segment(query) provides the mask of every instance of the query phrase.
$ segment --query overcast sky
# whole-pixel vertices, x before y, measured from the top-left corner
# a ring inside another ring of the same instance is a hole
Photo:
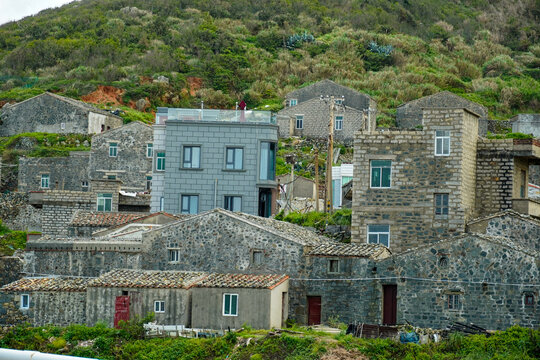
[[[54,8],[73,1],[74,0],[0,0],[0,25],[13,20],[19,20],[27,16],[36,14],[40,11],[49,8]]]

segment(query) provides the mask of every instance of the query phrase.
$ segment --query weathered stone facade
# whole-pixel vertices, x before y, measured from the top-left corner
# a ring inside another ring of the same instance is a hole
[[[122,118],[77,100],[46,92],[42,94],[13,105],[7,104],[0,111],[0,136],[10,136],[27,132],[65,133],[95,134],[121,126],[123,122]]]
[[[519,114],[509,120],[512,122],[512,132],[518,132],[528,134],[532,134],[536,138],[540,138],[540,114]]]
[[[147,178],[151,179],[152,173],[152,154],[148,154],[148,144],[153,145],[153,134],[152,127],[137,121],[128,124],[119,128],[99,134],[93,137],[89,168],[89,177],[94,180],[101,179],[115,178],[122,181],[122,189],[128,191],[150,191],[147,187]],[[114,156],[111,155],[110,145],[115,144]]]
[[[441,108],[464,108],[477,115],[484,126],[478,128],[478,134],[485,135],[487,131],[487,123],[488,111],[484,106],[468,100],[452,93],[448,91],[445,91],[435,94],[417,99],[401,105],[397,108],[396,117],[396,125],[400,128],[408,129],[427,125],[428,119],[423,119],[424,109]]]
[[[61,237],[66,237],[68,234],[68,226],[74,213],[78,210],[94,210],[96,203],[95,194],[90,192],[78,192],[72,191],[59,190],[55,191],[46,191],[44,194],[42,216],[42,231],[44,234]]]
[[[50,190],[88,191],[89,183],[89,176],[88,171],[90,152],[74,151],[67,157],[28,158],[24,157],[19,157],[18,186],[18,191],[22,192]],[[42,175],[48,175],[48,187],[42,187]]]

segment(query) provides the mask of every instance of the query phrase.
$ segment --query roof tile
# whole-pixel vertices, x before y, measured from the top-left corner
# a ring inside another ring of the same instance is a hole
[[[271,289],[280,284],[289,278],[287,275],[281,274],[276,275],[274,274],[263,274],[259,275],[255,274],[229,274],[213,273],[198,281],[195,285],[197,287],[220,288],[266,288]]]
[[[378,259],[390,256],[391,252],[384,245],[376,244],[360,244],[352,243],[348,244],[342,243],[328,243],[315,247],[308,255],[331,256],[339,256],[362,257]]]
[[[79,211],[75,213],[75,214],[69,226],[81,226],[102,227],[106,227],[124,224],[147,215],[146,213],[136,213],[114,212],[93,212]]]
[[[44,277],[42,278],[23,278],[2,287],[3,291],[15,292],[30,291],[52,291],[75,292],[85,292],[87,285],[91,278],[71,278],[49,277]]]

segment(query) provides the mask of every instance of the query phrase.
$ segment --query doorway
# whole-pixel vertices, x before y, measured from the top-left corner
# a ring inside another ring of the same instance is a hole
[[[397,321],[397,285],[383,285],[383,325],[395,325]]]
[[[321,297],[319,296],[309,296],[307,297],[308,303],[308,325],[317,325],[321,323]]]
[[[262,188],[260,189],[259,190],[259,198],[258,215],[262,217],[269,217],[273,214],[271,214],[272,208],[272,190],[267,188]]]
[[[129,321],[129,313],[130,297],[128,296],[117,296],[115,302],[114,328],[118,328],[118,325],[119,321]]]

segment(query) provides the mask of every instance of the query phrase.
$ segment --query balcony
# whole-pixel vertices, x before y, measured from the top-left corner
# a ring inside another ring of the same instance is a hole
[[[207,122],[216,122],[262,124],[276,124],[276,117],[269,111],[243,110],[226,110],[204,109],[165,108],[158,108],[158,111],[156,115],[156,124],[164,124],[165,121],[173,120],[182,121]]]
[[[512,206],[513,210],[519,213],[529,215],[535,217],[540,218],[540,201],[527,198],[522,198],[518,199],[512,199]]]
[[[540,164],[540,139],[513,139],[513,153],[515,157],[520,157],[529,159],[531,164]]]

